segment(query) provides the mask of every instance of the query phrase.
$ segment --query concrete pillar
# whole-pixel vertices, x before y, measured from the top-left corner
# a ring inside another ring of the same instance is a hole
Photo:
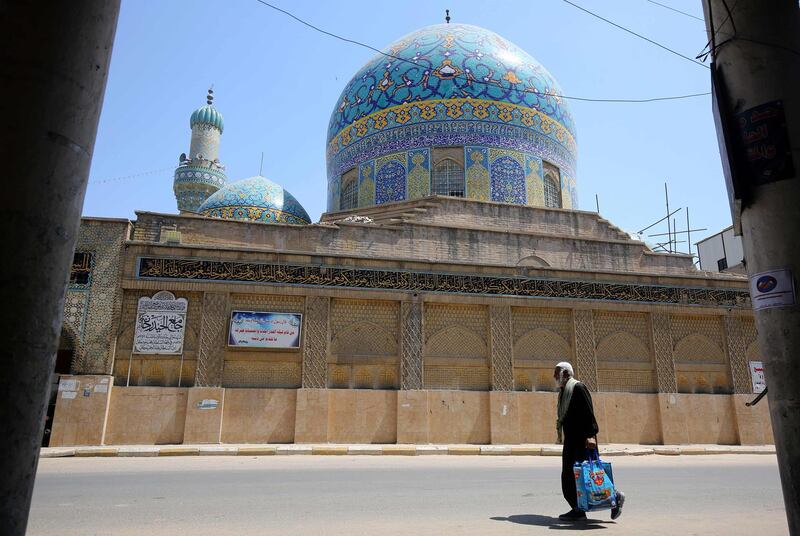
[[[5,336],[0,355],[0,420],[3,424],[0,490],[0,533],[10,535],[25,534],[37,463],[49,388],[62,320],[66,282],[71,263],[104,94],[120,1],[88,0],[44,5],[34,2],[4,2],[2,9],[5,30],[0,38],[0,84],[4,88],[0,106],[5,181],[0,203],[1,249],[8,257],[0,267],[0,300],[4,305],[0,313]]]
[[[590,310],[574,310],[573,313],[575,344],[575,363],[572,364],[575,370],[576,378],[586,385],[590,391],[597,391],[598,387],[597,374],[597,366],[596,362],[593,317],[593,312]]]
[[[423,388],[423,361],[422,357],[423,343],[423,305],[421,300],[408,301],[401,302],[401,359],[400,370],[402,390],[417,390]]]
[[[329,320],[330,298],[323,296],[310,296],[306,298],[304,319],[305,331],[303,347],[302,376],[302,388],[307,389],[325,389],[327,385],[327,359],[329,343]]]
[[[226,344],[225,338],[227,333],[229,314],[228,308],[229,294],[218,292],[205,292],[203,298],[203,312],[195,378],[195,385],[199,387],[220,387],[222,383],[224,364],[224,356]]]
[[[717,139],[728,140],[727,153],[733,157],[737,184],[742,186],[731,199],[735,222],[740,222],[746,266],[750,276],[773,270],[790,270],[796,289],[800,268],[800,251],[796,246],[800,225],[800,57],[800,10],[796,0],[780,0],[766,4],[757,0],[740,0],[734,4],[720,0],[703,2],[714,60],[713,71],[717,75],[717,95],[730,128],[726,139],[720,131]],[[759,347],[764,357],[771,418],[790,533],[800,536],[800,378],[800,307],[794,294],[795,305],[755,310]],[[741,118],[753,125],[749,132],[741,132]]]

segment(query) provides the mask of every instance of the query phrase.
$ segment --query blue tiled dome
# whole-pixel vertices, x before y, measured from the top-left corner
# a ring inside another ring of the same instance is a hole
[[[190,127],[194,127],[195,124],[207,124],[217,128],[222,133],[224,126],[224,122],[223,117],[215,107],[209,104],[210,105],[204,105],[193,112],[190,118]]]
[[[404,167],[406,178],[414,171],[414,152],[434,147],[464,147],[468,158],[474,148],[517,151],[521,175],[527,166],[525,158],[530,157],[534,171],[541,176],[542,160],[553,165],[574,183],[576,160],[575,126],[567,104],[559,96],[563,91],[547,70],[526,52],[491,31],[467,24],[438,24],[418,30],[383,49],[384,54],[376,54],[346,85],[330,118],[327,139],[327,155],[329,190],[328,210],[337,210],[336,197],[342,175],[368,163],[374,180],[385,158],[391,157]],[[407,179],[407,192],[383,199],[376,183],[374,201],[369,204],[412,198],[411,179]],[[523,193],[519,201],[523,204],[540,204],[536,201]],[[486,166],[492,162],[485,158],[480,165]],[[501,200],[491,191],[491,200]],[[428,163],[415,166],[422,171]]]
[[[226,219],[244,220],[268,223],[297,224],[308,224],[312,222],[306,211],[290,193],[277,184],[262,176],[257,176],[231,183],[210,196],[199,208],[199,212],[205,216]]]

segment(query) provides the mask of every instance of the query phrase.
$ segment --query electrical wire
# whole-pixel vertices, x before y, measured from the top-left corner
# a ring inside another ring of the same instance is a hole
[[[661,7],[681,14],[699,21],[705,23],[704,19],[693,15],[689,13],[685,12],[664,4],[657,2],[653,0],[646,0],[653,4],[657,5]]]
[[[586,9],[579,5],[574,3],[569,0],[562,0],[563,2],[568,4],[619,29],[637,37],[673,54],[693,63],[708,69],[709,67],[703,63],[694,59],[666,46],[616,23],[593,12]]]
[[[613,103],[645,103],[686,99],[710,95],[710,92],[706,92],[678,95],[635,99],[627,98],[595,98],[574,96],[545,92],[537,92],[533,90],[525,90],[499,84],[489,83],[479,79],[468,79],[461,74],[452,78],[462,79],[474,84],[489,85],[511,91],[522,93],[533,93],[541,96],[586,102]],[[416,65],[413,61],[383,51],[370,45],[323,29],[299,17],[288,11],[263,0],[254,0],[260,4],[274,10],[315,31],[344,42],[365,48],[391,59]],[[690,58],[681,56],[705,67],[705,65]],[[651,41],[663,48],[667,47]],[[642,36],[638,36],[646,40],[650,40]]]
[[[129,175],[114,177],[98,180],[89,181],[88,184],[91,185],[95,185],[104,184],[112,182],[116,182],[153,174],[173,170],[175,169],[175,166],[172,166],[159,169],[146,171],[133,174]]]

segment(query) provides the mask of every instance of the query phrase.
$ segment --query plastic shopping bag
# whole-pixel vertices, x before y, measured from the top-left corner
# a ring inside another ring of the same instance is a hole
[[[591,449],[587,460],[582,462],[576,462],[573,467],[577,493],[578,509],[586,512],[607,509],[616,508],[616,492],[613,481],[610,462],[601,461],[597,450]]]

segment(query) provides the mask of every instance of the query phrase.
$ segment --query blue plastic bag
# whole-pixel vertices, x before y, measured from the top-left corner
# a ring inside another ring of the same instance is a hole
[[[582,462],[576,462],[573,467],[577,493],[578,509],[587,512],[612,508],[616,507],[616,492],[613,481],[613,476],[610,462],[601,461],[597,450],[589,450],[588,459]]]

